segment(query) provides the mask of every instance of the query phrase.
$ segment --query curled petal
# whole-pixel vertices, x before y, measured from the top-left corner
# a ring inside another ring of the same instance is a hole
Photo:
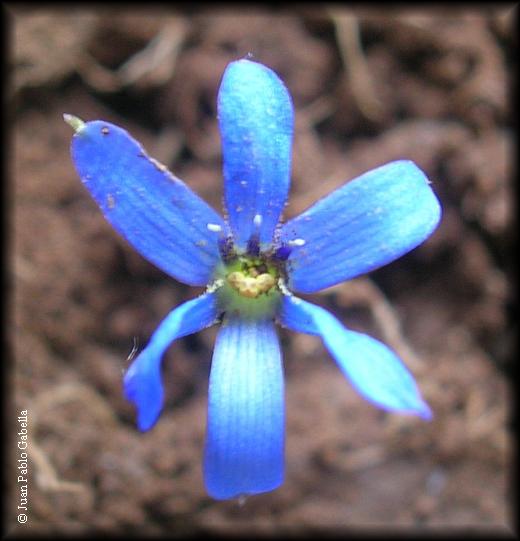
[[[299,216],[289,221],[282,228],[282,242],[291,244],[297,239],[299,243],[293,248],[289,259],[290,275],[289,285],[294,291],[307,293],[314,292],[376,269],[400,257],[420,244],[431,234],[438,224],[441,214],[440,204],[432,190],[424,173],[412,162],[403,160],[390,163],[370,171],[349,182],[315,204]]]
[[[272,70],[258,63],[243,59],[229,64],[224,73],[218,96],[218,114],[222,142],[225,203],[231,228],[238,248],[245,249],[251,237],[256,234],[260,243],[270,243],[273,239],[274,232],[287,198],[290,180],[291,149],[293,129],[293,109],[290,95],[282,82]]]
[[[104,121],[93,121],[75,125],[76,129],[71,148],[73,161],[82,181],[96,201],[109,222],[143,256],[165,272],[182,282],[192,285],[206,285],[210,279],[219,256],[216,234],[208,229],[207,225],[224,226],[221,217],[190,189],[163,166],[147,155],[142,147],[123,129]],[[67,115],[66,119],[70,124],[74,118]]]
[[[218,314],[217,305],[214,294],[204,294],[177,307],[163,320],[146,347],[132,363],[125,374],[124,379],[124,390],[126,398],[135,404],[138,414],[137,420],[139,429],[143,431],[149,430],[155,423],[161,411],[163,403],[163,390],[161,378],[161,361],[165,351],[175,339],[194,333],[214,323]]]
[[[284,404],[283,375],[279,343],[273,322],[266,320],[243,320],[236,318],[225,321],[218,334],[212,362],[209,387],[208,416],[204,463],[204,476],[208,494],[217,499],[225,499],[273,490],[282,483],[284,471]]]
[[[284,296],[279,317],[281,324],[295,331],[319,336],[345,375],[361,395],[378,406],[391,411],[414,414],[429,420],[432,415],[430,409],[421,396],[413,377],[395,353],[382,343],[364,334],[348,330],[328,311],[320,307],[294,297]]]

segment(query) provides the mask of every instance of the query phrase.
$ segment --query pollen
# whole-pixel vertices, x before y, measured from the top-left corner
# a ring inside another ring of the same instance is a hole
[[[223,313],[229,313],[238,314],[245,319],[271,318],[275,316],[278,305],[281,299],[282,291],[279,284],[283,281],[283,269],[279,261],[273,259],[270,253],[261,253],[255,256],[248,253],[238,254],[234,252],[232,258],[218,267],[214,281],[215,289],[218,293],[219,307]]]
[[[227,277],[227,279],[232,288],[236,290],[241,295],[248,298],[257,298],[260,294],[269,292],[270,289],[275,286],[276,282],[275,278],[270,273],[264,273],[258,274],[255,269],[255,272],[251,272],[249,276],[240,271],[231,272]]]

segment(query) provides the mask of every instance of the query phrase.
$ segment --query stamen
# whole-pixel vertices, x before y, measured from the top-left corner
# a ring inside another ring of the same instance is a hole
[[[253,234],[249,240],[248,239],[247,248],[247,252],[249,255],[257,257],[260,253],[260,247],[259,238],[258,234]]]
[[[262,222],[262,217],[260,214],[256,214],[253,219],[254,230],[247,244],[247,253],[252,256],[258,256],[260,253],[260,229]]]
[[[283,244],[277,248],[273,256],[276,259],[280,261],[286,261],[291,253],[291,247],[287,245]]]
[[[233,260],[236,256],[234,249],[233,242],[233,237],[229,236],[220,235],[218,239],[218,246],[221,257],[224,263],[228,263]]]
[[[233,247],[233,239],[231,235],[225,235],[224,231],[221,225],[218,224],[208,223],[206,227],[210,231],[218,234],[217,242],[219,251],[223,262],[227,263],[235,258],[235,253]]]

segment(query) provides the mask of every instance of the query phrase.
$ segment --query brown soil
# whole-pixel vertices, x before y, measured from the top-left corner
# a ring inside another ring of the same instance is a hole
[[[183,535],[201,532],[281,535],[318,529],[345,532],[396,528],[513,531],[509,479],[511,452],[508,386],[515,329],[511,275],[513,264],[512,122],[507,92],[514,63],[514,8],[490,5],[482,8],[350,11],[311,6],[270,12],[236,7],[199,11],[74,8],[65,10],[8,8],[10,39],[8,114],[12,121],[8,195],[9,339],[15,362],[8,375],[13,392],[8,402],[7,529],[11,535],[113,533]],[[167,401],[159,424],[144,436],[135,429],[133,408],[123,399],[121,377],[135,342],[141,349],[159,322],[173,307],[200,292],[175,282],[141,258],[111,229],[79,181],[69,157],[70,128],[61,120],[64,111],[88,120],[101,118],[124,126],[158,159],[165,163],[217,209],[222,195],[220,143],[215,115],[216,92],[226,63],[249,53],[278,72],[292,93],[296,111],[293,180],[286,216],[292,216],[351,177],[396,158],[410,158],[426,171],[443,205],[443,220],[437,232],[422,246],[384,269],[311,297],[332,310],[348,325],[380,338],[398,350],[412,370],[436,417],[431,423],[381,412],[357,397],[316,338],[283,332],[288,414],[285,484],[277,491],[248,499],[245,503],[213,501],[204,491],[201,468],[208,378],[215,328],[180,341],[171,348],[164,364]],[[29,410],[28,522],[17,523],[20,487],[17,477],[19,411]]]

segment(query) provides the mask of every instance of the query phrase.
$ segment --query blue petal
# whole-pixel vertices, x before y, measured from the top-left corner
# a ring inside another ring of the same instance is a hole
[[[126,398],[136,405],[138,413],[138,426],[141,431],[149,430],[155,423],[162,409],[163,401],[163,391],[161,379],[161,360],[165,351],[175,339],[194,333],[214,323],[218,314],[215,294],[205,294],[179,306],[169,313],[154,333],[150,341],[146,347],[132,363],[124,376],[124,389]]]
[[[414,414],[426,419],[432,418],[431,410],[421,397],[413,377],[397,356],[384,344],[364,334],[348,330],[328,311],[320,307],[294,297],[284,296],[279,317],[281,324],[295,331],[319,336],[346,376],[361,395],[378,406],[391,411]]]
[[[223,151],[224,195],[229,221],[237,246],[244,250],[252,234],[257,234],[261,243],[270,243],[286,201],[290,182],[291,149],[293,129],[293,109],[290,96],[284,85],[274,72],[259,63],[246,60],[240,60],[227,65],[218,95],[218,112]],[[260,224],[254,224],[256,214],[261,216]]]
[[[274,490],[283,482],[284,468],[284,402],[283,375],[279,343],[273,322],[230,319],[225,322],[218,334],[212,363],[209,387],[208,418],[204,464],[205,483],[208,493],[216,499],[227,499],[242,495],[253,494]]]
[[[223,226],[221,217],[181,181],[175,177],[163,166],[148,156],[140,145],[123,129],[104,121],[93,121],[85,124],[74,135],[71,148],[73,161],[82,180],[111,224],[146,258],[168,274],[182,282],[192,285],[206,285],[210,279],[219,255],[216,234],[207,229],[208,222]]]
[[[346,184],[315,204],[302,214],[284,225],[282,232],[282,241],[286,243],[291,240],[300,239],[292,251],[289,260],[290,277],[288,286],[298,292],[308,293],[317,291],[373,270],[398,258],[422,243],[437,227],[441,214],[440,205],[423,172],[412,161],[395,161],[370,171]]]

